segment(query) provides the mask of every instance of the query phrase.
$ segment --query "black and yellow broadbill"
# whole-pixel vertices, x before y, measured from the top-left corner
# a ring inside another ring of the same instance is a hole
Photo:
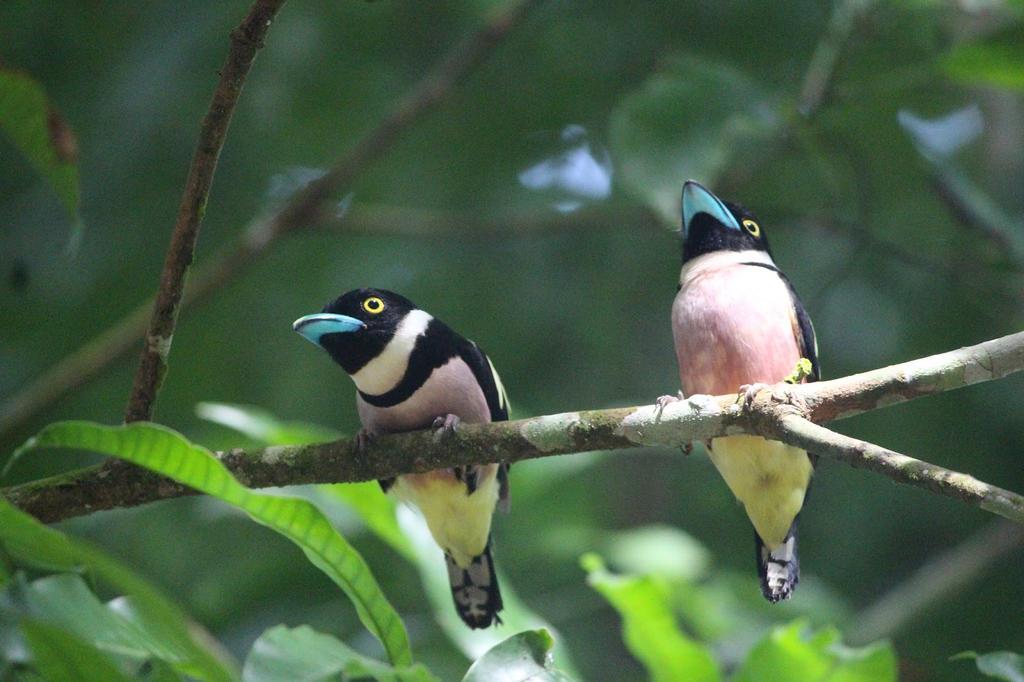
[[[809,361],[808,382],[820,378],[815,333],[808,314],[787,277],[775,265],[763,229],[756,217],[740,206],[723,201],[696,182],[687,181],[682,190],[682,264],[677,295],[672,308],[672,326],[683,394],[721,394],[743,390],[748,400],[762,383],[777,383],[792,375],[802,359]],[[799,579],[796,520],[804,502],[816,458],[803,450],[758,436],[740,435],[711,439],[708,455],[746,512],[755,529],[757,567],[764,596],[772,603],[790,597]],[[659,400],[660,404],[677,398],[665,395]]]
[[[507,398],[499,377],[485,353],[476,345],[402,296],[386,290],[365,288],[349,291],[324,307],[321,313],[304,316],[293,323],[294,330],[323,349],[351,376],[357,387],[357,409],[363,427],[358,437],[362,446],[375,435],[431,428],[447,431],[455,429],[460,421],[478,423],[508,420]],[[433,537],[444,553],[456,611],[470,628],[484,628],[499,622],[502,601],[491,553],[490,532],[494,507],[508,508],[509,494],[508,467],[504,462],[408,474],[380,481],[383,490],[421,510]]]

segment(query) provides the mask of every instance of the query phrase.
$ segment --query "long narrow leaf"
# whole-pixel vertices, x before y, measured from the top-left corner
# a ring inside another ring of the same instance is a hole
[[[241,485],[209,451],[188,441],[185,437],[165,427],[150,423],[135,423],[119,427],[111,427],[82,421],[52,423],[23,446],[23,450],[46,447],[83,449],[121,458],[147,468],[246,511],[256,521],[282,534],[300,547],[311,561],[343,589],[353,603],[362,622],[382,643],[392,665],[409,665],[412,660],[408,639],[403,623],[384,595],[363,558],[333,527],[319,509],[306,500],[255,492]]]
[[[303,422],[290,422],[282,421],[263,409],[249,405],[203,402],[196,405],[196,414],[202,418],[234,430],[264,445],[295,445],[341,439],[342,434],[330,428]],[[317,490],[333,499],[339,500],[353,510],[371,532],[397,552],[410,561],[415,559],[411,544],[401,531],[396,520],[394,501],[382,493],[375,482],[316,485]]]

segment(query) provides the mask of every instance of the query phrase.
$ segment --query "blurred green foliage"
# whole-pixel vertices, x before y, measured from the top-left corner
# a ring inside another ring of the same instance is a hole
[[[640,204],[673,221],[677,191],[688,174],[759,213],[778,262],[799,289],[816,323],[825,375],[839,376],[995,337],[1022,327],[1024,159],[1020,2],[871,3],[848,27],[821,106],[805,117],[797,109],[807,67],[832,22],[826,3],[545,3],[439,110],[413,129],[351,188],[353,203],[451,211],[465,218],[516,215],[521,223],[581,204],[608,213]],[[649,220],[599,229],[422,236],[311,231],[293,236],[180,320],[156,418],[211,449],[255,443],[196,414],[200,401],[254,404],[283,419],[354,433],[358,425],[349,379],[292,333],[289,322],[349,288],[371,284],[398,290],[483,345],[501,372],[517,416],[645,402],[678,388],[668,317],[678,271],[678,239]],[[846,661],[831,625],[845,631],[868,603],[988,521],[982,512],[822,460],[801,522],[802,584],[792,602],[774,608],[760,602],[748,523],[699,448],[690,458],[658,450],[525,463],[513,468],[513,513],[495,522],[496,562],[527,608],[554,627],[583,679],[637,679],[647,674],[620,638],[621,616],[586,583],[578,557],[597,550],[615,572],[662,576],[684,635],[707,645],[722,670],[739,673],[774,640],[812,661]],[[77,253],[67,254],[67,211],[16,142],[0,136],[0,397],[6,398],[153,294],[195,138],[232,30],[248,2],[5,3],[0,8],[0,60],[38,82],[78,138],[83,236]],[[498,5],[491,0],[288,3],[270,32],[242,95],[206,213],[196,261],[207,260],[271,204],[270,186],[331,164],[439,57]],[[60,530],[98,545],[174,597],[241,661],[264,632],[277,625],[308,626],[366,656],[378,653],[340,589],[288,544],[217,501],[200,497],[66,521]],[[1015,490],[1023,489],[1024,412],[1018,377],[853,418],[837,428]],[[947,661],[956,651],[1024,650],[1024,592],[1017,553],[892,634],[903,679],[963,679],[966,664]],[[439,629],[415,564],[394,561],[394,540],[365,530],[360,514],[316,490],[316,502],[362,555],[406,624],[416,657],[441,679],[459,679],[467,669],[467,650]],[[132,357],[0,442],[1,458],[50,421],[72,418],[118,423],[129,388]],[[610,195],[556,182],[543,192],[523,186],[521,173],[579,148],[562,133],[581,125],[594,158],[609,150]],[[677,568],[657,557],[667,540],[613,553],[614,539],[655,524],[686,530]],[[95,461],[89,454],[51,452],[18,461],[5,485]],[[52,623],[31,621],[30,652],[52,650]],[[14,591],[24,564],[2,558],[0,580]],[[947,124],[950,113],[980,111],[981,127]],[[907,117],[934,124],[924,143]],[[116,585],[97,589],[104,600],[130,590]],[[167,680],[159,661],[142,673]],[[889,661],[886,648],[862,660]]]

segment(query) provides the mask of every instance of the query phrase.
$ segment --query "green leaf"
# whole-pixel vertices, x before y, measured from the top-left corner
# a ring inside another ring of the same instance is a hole
[[[241,485],[209,451],[188,441],[185,437],[161,425],[140,422],[118,427],[111,427],[83,421],[67,421],[49,425],[23,446],[23,450],[45,447],[78,448],[122,458],[166,476],[245,511],[256,521],[280,533],[298,545],[312,562],[340,586],[353,603],[362,622],[382,643],[389,659],[395,665],[408,665],[413,661],[404,624],[388,601],[361,555],[344,539],[317,508],[307,500],[255,492]]]
[[[769,679],[785,679],[797,682],[882,682],[897,679],[897,664],[895,654],[888,643],[879,642],[860,649],[847,648],[839,642],[840,636],[835,628],[824,628],[815,633],[808,633],[806,620],[798,620],[786,625],[773,628],[755,645],[733,678],[733,682],[739,682]]]
[[[32,618],[51,623],[69,631],[98,648],[111,652],[141,659],[153,657],[173,663],[184,663],[183,658],[170,641],[165,642],[159,627],[144,627],[137,618],[129,619],[118,614],[116,605],[112,608],[104,605],[92,592],[81,577],[75,574],[65,573],[42,578],[22,587],[16,593]]]
[[[343,435],[329,428],[303,422],[289,422],[281,421],[268,412],[254,406],[211,402],[202,402],[196,406],[197,414],[204,419],[230,428],[258,442],[268,445],[294,445],[335,440],[340,439]],[[373,482],[316,486],[320,492],[347,505],[358,515],[370,531],[408,560],[413,561],[414,555],[411,545],[398,526],[395,513],[395,501],[381,493],[378,483]]]
[[[953,656],[950,660],[957,660],[974,659],[979,671],[989,677],[1010,682],[1024,682],[1024,656],[1015,652],[1005,651],[998,651],[980,655],[972,651],[968,651]]]
[[[150,584],[87,543],[72,538],[45,526],[0,498],[0,546],[17,561],[46,570],[76,570],[86,568],[111,585],[130,596],[133,607],[147,623],[146,628],[159,642],[168,659],[181,672],[202,680],[225,681],[236,679],[233,664],[206,633]],[[55,608],[60,612],[62,608],[59,602]]]
[[[1024,22],[1019,22],[977,41],[967,42],[959,45],[944,59],[944,66],[948,74],[955,79],[968,83],[989,85],[1017,90],[1024,90]]]
[[[538,629],[521,632],[506,639],[489,650],[470,666],[462,682],[565,682],[573,679],[564,673],[552,667],[551,651],[555,641],[546,629]]]
[[[824,648],[835,641],[829,630],[824,637],[812,643],[804,639],[803,634],[806,629],[806,621],[798,620],[789,625],[772,628],[766,636],[753,648],[733,679],[733,682],[755,681],[775,677],[779,679],[804,680],[823,680],[832,665]]]
[[[781,121],[767,95],[754,81],[732,66],[695,58],[675,58],[663,71],[652,76],[637,90],[623,99],[610,116],[610,139],[613,155],[617,160],[619,176],[626,189],[656,210],[671,226],[680,224],[680,193],[684,181],[691,178],[713,186],[740,150],[749,153],[752,143],[774,131]]]
[[[60,680],[64,682],[94,682],[98,680],[117,682],[130,679],[108,658],[77,636],[56,626],[30,620],[26,620],[21,623],[21,631],[32,654],[31,666],[46,680]]]
[[[307,626],[292,628],[280,625],[267,630],[257,639],[245,662],[243,676],[244,682],[291,682],[297,680],[315,681],[339,678],[371,678],[380,682],[431,682],[437,679],[423,666],[418,664],[397,669],[358,653],[334,637],[320,633]]]
[[[666,581],[655,576],[621,576],[608,573],[600,556],[588,554],[581,558],[581,564],[588,574],[587,582],[605,597],[623,618],[623,638],[631,653],[645,665],[652,680],[669,682],[676,680],[720,680],[720,675],[717,666],[708,648],[691,639],[681,632],[670,609],[671,591]]]
[[[898,663],[895,652],[889,642],[877,642],[861,648],[851,648],[838,644],[832,646],[831,651],[837,658],[839,662],[830,675],[826,678],[827,682],[872,682],[876,680],[896,680],[898,676]]]
[[[76,164],[77,144],[73,132],[52,106],[42,88],[33,78],[18,70],[0,66],[0,128],[55,191],[71,220],[77,224],[80,200],[78,172]]]

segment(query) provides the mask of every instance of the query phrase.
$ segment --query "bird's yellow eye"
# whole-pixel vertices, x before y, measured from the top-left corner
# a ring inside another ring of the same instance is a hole
[[[749,234],[756,238],[760,236],[760,228],[757,222],[750,219],[744,219],[742,222],[743,227],[746,229]]]
[[[362,308],[368,313],[376,315],[384,311],[385,305],[381,298],[377,297],[369,297],[363,301]]]

